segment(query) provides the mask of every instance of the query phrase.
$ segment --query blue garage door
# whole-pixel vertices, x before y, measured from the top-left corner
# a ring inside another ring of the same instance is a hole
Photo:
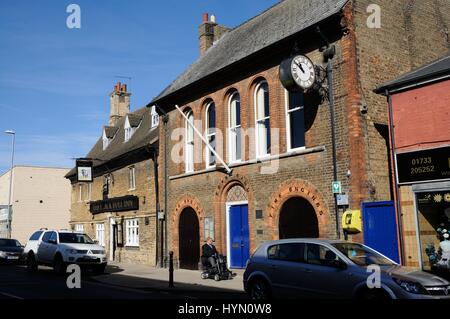
[[[396,218],[395,215],[394,201],[388,201],[386,202],[377,202],[363,203],[362,205],[363,219],[364,243],[368,246],[382,253],[393,260],[399,263],[399,257]]]
[[[249,257],[249,237],[248,214],[248,205],[237,205],[230,207],[229,216],[229,223],[230,231],[229,229],[230,252],[230,266],[233,268],[244,268]]]

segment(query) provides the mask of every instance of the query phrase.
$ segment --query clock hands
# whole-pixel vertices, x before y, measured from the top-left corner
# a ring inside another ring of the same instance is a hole
[[[297,62],[297,61],[294,60],[295,64],[299,67],[303,74],[304,72],[305,74],[305,71],[302,66],[302,64]]]

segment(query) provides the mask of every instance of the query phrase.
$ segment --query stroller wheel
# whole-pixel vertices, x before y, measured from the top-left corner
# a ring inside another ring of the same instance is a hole
[[[228,272],[228,274],[227,279],[230,280],[234,277],[233,276],[232,272]]]
[[[204,280],[208,278],[208,274],[206,273],[202,273],[201,276],[202,280],[203,278]]]
[[[220,277],[217,273],[214,277],[215,282],[216,281],[220,281]]]

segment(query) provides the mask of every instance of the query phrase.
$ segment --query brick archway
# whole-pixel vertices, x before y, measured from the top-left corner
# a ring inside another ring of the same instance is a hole
[[[174,253],[174,259],[178,260],[179,256],[179,226],[180,216],[184,209],[188,208],[192,208],[195,212],[197,216],[199,224],[199,228],[200,234],[199,233],[200,241],[201,246],[205,239],[204,236],[204,221],[203,223],[204,212],[197,198],[192,195],[188,194],[182,197],[177,203],[173,214],[171,220],[172,242],[172,250]]]
[[[307,200],[312,206],[316,212],[319,228],[319,237],[326,237],[330,234],[329,230],[330,222],[329,210],[325,202],[317,189],[310,183],[304,180],[297,180],[293,178],[292,179],[282,184],[279,188],[270,198],[267,210],[268,220],[268,225],[272,231],[272,236],[273,240],[279,239],[279,220],[281,211],[284,203],[290,199],[295,197],[299,197]]]
[[[237,173],[236,175],[223,177],[217,186],[215,192],[214,208],[215,214],[215,237],[216,245],[221,252],[225,253],[227,250],[226,210],[226,205],[228,192],[235,186],[240,186],[245,190],[248,204],[248,211],[250,212],[254,210],[254,193],[247,178]],[[249,214],[250,253],[256,249],[254,239],[254,223],[251,222],[251,217]]]

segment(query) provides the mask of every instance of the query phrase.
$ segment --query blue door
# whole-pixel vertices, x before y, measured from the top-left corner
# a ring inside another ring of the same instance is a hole
[[[397,235],[397,227],[395,214],[394,201],[388,201],[386,202],[378,202],[362,203],[363,220],[364,243],[368,246],[380,252],[394,261],[399,262],[398,240]]]
[[[233,268],[245,268],[246,263],[249,257],[249,237],[248,214],[248,205],[237,205],[235,206],[231,206],[229,212],[229,228],[230,258],[230,266]]]

